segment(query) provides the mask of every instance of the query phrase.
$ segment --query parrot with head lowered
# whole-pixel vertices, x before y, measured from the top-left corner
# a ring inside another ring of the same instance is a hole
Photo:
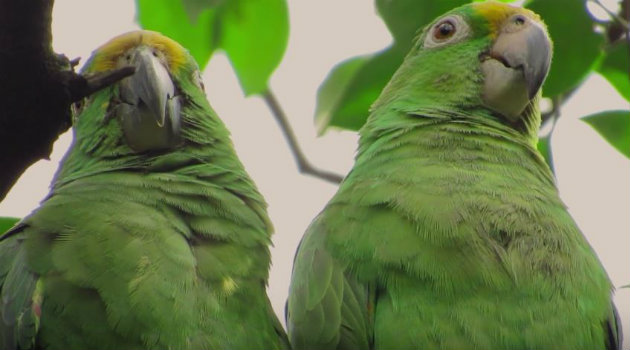
[[[135,74],[92,95],[82,105],[74,123],[74,140],[53,181],[50,193],[36,210],[0,238],[0,277],[1,299],[0,342],[5,349],[288,349],[287,339],[266,295],[272,227],[266,212],[266,204],[235,154],[228,131],[207,102],[198,67],[191,55],[179,44],[157,32],[135,31],[118,36],[96,50],[86,65],[84,73],[95,74],[130,65],[135,67]]]
[[[355,164],[332,199],[308,228],[296,253],[287,307],[287,328],[293,349],[617,349],[621,342],[620,328],[611,299],[612,286],[600,262],[559,198],[552,173],[536,148],[540,116],[541,87],[550,66],[552,45],[544,23],[534,12],[493,1],[472,3],[452,10],[425,27],[402,64],[372,107],[371,114],[361,131]]]

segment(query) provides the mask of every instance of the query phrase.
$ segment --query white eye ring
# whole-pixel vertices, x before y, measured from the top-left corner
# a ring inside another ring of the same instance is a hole
[[[452,15],[441,19],[434,24],[427,32],[423,45],[424,48],[433,48],[460,41],[467,37],[470,32],[470,28],[466,21],[464,21],[459,15]]]

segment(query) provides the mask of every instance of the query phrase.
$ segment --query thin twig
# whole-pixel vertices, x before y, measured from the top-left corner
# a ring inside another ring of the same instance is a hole
[[[629,29],[629,24],[627,20],[615,13],[610,10],[599,0],[594,0],[594,2],[598,5],[612,18],[624,28],[627,33]]]
[[[135,66],[126,66],[121,68],[110,70],[103,72],[83,76],[86,82],[85,86],[78,91],[72,91],[75,102],[76,101],[82,98],[90,95],[103,88],[111,85],[128,76],[134,74],[135,70]]]
[[[285,114],[272,91],[270,89],[262,95],[264,99],[271,111],[274,117],[279,125],[297,164],[298,170],[301,173],[307,174],[333,183],[338,184],[343,180],[343,176],[327,171],[318,169],[311,165],[303,153],[299,145],[292,129]]]
[[[550,111],[552,125],[550,130],[548,134],[549,140],[548,150],[549,164],[551,171],[555,174],[554,166],[553,155],[551,147],[551,138],[555,130],[556,125],[560,115],[560,108],[566,99],[563,99],[563,97],[555,97],[552,101],[553,106],[551,113]],[[560,100],[564,100],[564,101],[560,102]]]

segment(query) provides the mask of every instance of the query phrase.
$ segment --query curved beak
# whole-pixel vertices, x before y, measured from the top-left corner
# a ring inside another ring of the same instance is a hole
[[[172,147],[180,143],[180,98],[176,94],[176,87],[167,69],[150,47],[141,46],[128,50],[125,55],[126,64],[133,64],[136,69],[135,74],[122,80],[120,84],[119,96],[122,101],[120,115],[122,126],[128,143],[135,151],[143,151],[151,149],[163,149]]]
[[[498,34],[490,49],[481,55],[481,70],[484,76],[483,99],[486,106],[500,113],[512,121],[516,120],[530,102],[538,93],[548,73],[551,61],[552,51],[551,42],[543,25],[521,14],[517,14],[508,19],[499,28]]]
[[[526,85],[529,99],[534,97],[542,85],[547,75],[551,61],[552,52],[551,47],[551,43],[545,30],[537,23],[530,21],[528,26],[524,26],[521,30],[513,31],[508,30],[500,33],[490,51],[490,57],[500,60],[507,67],[522,70]]]
[[[124,99],[135,104],[144,104],[151,113],[160,127],[164,126],[166,117],[173,118],[177,116],[171,114],[169,100],[173,98],[175,94],[175,87],[166,68],[148,47],[140,47],[132,53],[131,62],[136,68],[135,74],[128,78],[126,82],[127,87],[124,91]]]

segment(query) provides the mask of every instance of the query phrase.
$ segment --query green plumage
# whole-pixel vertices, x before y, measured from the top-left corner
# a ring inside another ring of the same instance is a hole
[[[86,101],[74,127],[75,139],[56,176],[50,193],[40,206],[14,229],[3,236],[0,245],[0,281],[2,289],[2,348],[101,349],[279,349],[288,347],[283,330],[274,313],[265,291],[270,261],[269,245],[272,228],[266,213],[266,204],[236,156],[227,131],[210,106],[198,82],[199,70],[190,55],[177,45],[186,61],[171,65],[170,76],[176,87],[181,104],[181,142],[172,148],[137,152],[129,147],[121,130],[122,110],[118,84],[96,93]],[[150,46],[155,33],[139,32],[130,35]],[[94,71],[93,62],[86,71]],[[105,54],[96,50],[94,57]],[[158,35],[158,41],[169,41]]]
[[[598,259],[559,198],[551,172],[535,147],[540,116],[537,106],[540,92],[533,98],[515,123],[484,106],[482,99],[483,76],[480,67],[480,57],[492,44],[490,19],[478,12],[477,5],[468,5],[449,12],[466,22],[471,32],[461,41],[435,48],[422,47],[427,35],[433,35],[432,24],[421,34],[415,46],[374,105],[368,122],[362,129],[356,163],[339,190],[307,230],[296,255],[288,302],[287,327],[293,348],[298,349],[614,349],[620,344],[611,296],[612,287]],[[499,9],[508,6],[492,2]]]

